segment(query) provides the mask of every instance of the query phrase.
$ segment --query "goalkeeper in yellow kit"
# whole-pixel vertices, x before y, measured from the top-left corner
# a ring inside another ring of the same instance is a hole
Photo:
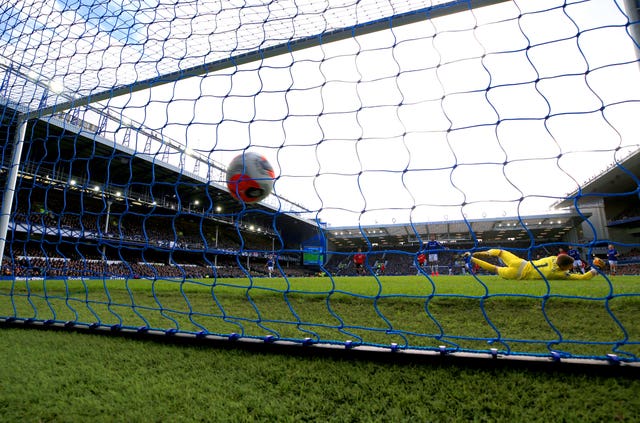
[[[499,249],[491,249],[484,252],[477,252],[473,254],[464,253],[471,263],[476,264],[483,269],[496,274],[505,279],[514,280],[526,280],[537,279],[558,280],[585,280],[593,278],[598,272],[593,268],[583,274],[573,273],[569,273],[573,266],[573,258],[565,254],[543,258],[538,260],[529,261],[521,258],[508,251]],[[500,266],[478,259],[483,258],[495,257],[500,259],[506,266]]]

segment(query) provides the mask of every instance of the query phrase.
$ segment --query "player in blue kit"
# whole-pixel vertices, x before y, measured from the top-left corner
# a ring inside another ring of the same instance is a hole
[[[583,274],[585,273],[584,266],[580,253],[576,247],[574,246],[569,246],[568,249],[567,254],[574,259],[573,266],[573,270],[579,272]]]
[[[613,244],[609,244],[608,246],[607,253],[607,258],[610,270],[610,275],[615,275],[617,271],[617,266],[619,254],[617,250]]]
[[[439,258],[438,252],[445,250],[446,248],[444,245],[437,241],[435,235],[431,235],[430,239],[425,245],[425,251],[427,252],[428,262],[430,269],[432,275],[438,276],[439,274],[438,264]]]

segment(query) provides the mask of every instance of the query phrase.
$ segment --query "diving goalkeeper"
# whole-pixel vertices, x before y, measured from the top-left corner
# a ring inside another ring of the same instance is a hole
[[[471,254],[467,252],[465,255],[471,263],[476,264],[483,269],[496,274],[505,279],[514,280],[529,280],[534,279],[561,280],[584,280],[593,278],[597,273],[595,267],[583,274],[569,273],[573,266],[574,259],[567,255],[552,256],[536,260],[530,261],[523,259],[508,251],[499,249],[491,249],[484,252],[478,252]],[[501,266],[495,265],[478,258],[484,258],[495,257],[500,259],[506,266]]]

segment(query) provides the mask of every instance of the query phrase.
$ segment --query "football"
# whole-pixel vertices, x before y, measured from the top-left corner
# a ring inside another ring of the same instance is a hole
[[[605,267],[605,261],[602,259],[598,257],[594,257],[592,262],[593,264],[593,266],[597,267],[601,270],[603,270]]]
[[[229,164],[226,171],[227,187],[230,193],[236,200],[247,203],[255,203],[260,201],[267,197],[272,191],[275,176],[273,168],[266,158],[258,153],[246,152],[235,157]]]

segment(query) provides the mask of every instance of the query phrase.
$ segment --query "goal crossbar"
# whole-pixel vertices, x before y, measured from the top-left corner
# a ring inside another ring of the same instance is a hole
[[[395,27],[402,26],[449,15],[465,11],[506,2],[512,0],[456,0],[363,23],[313,35],[245,53],[176,71],[112,89],[89,95],[25,113],[24,117],[28,120],[50,115],[122,95],[129,94],[196,76],[207,74],[236,66],[242,65],[296,51],[318,46],[389,29],[391,26]]]

